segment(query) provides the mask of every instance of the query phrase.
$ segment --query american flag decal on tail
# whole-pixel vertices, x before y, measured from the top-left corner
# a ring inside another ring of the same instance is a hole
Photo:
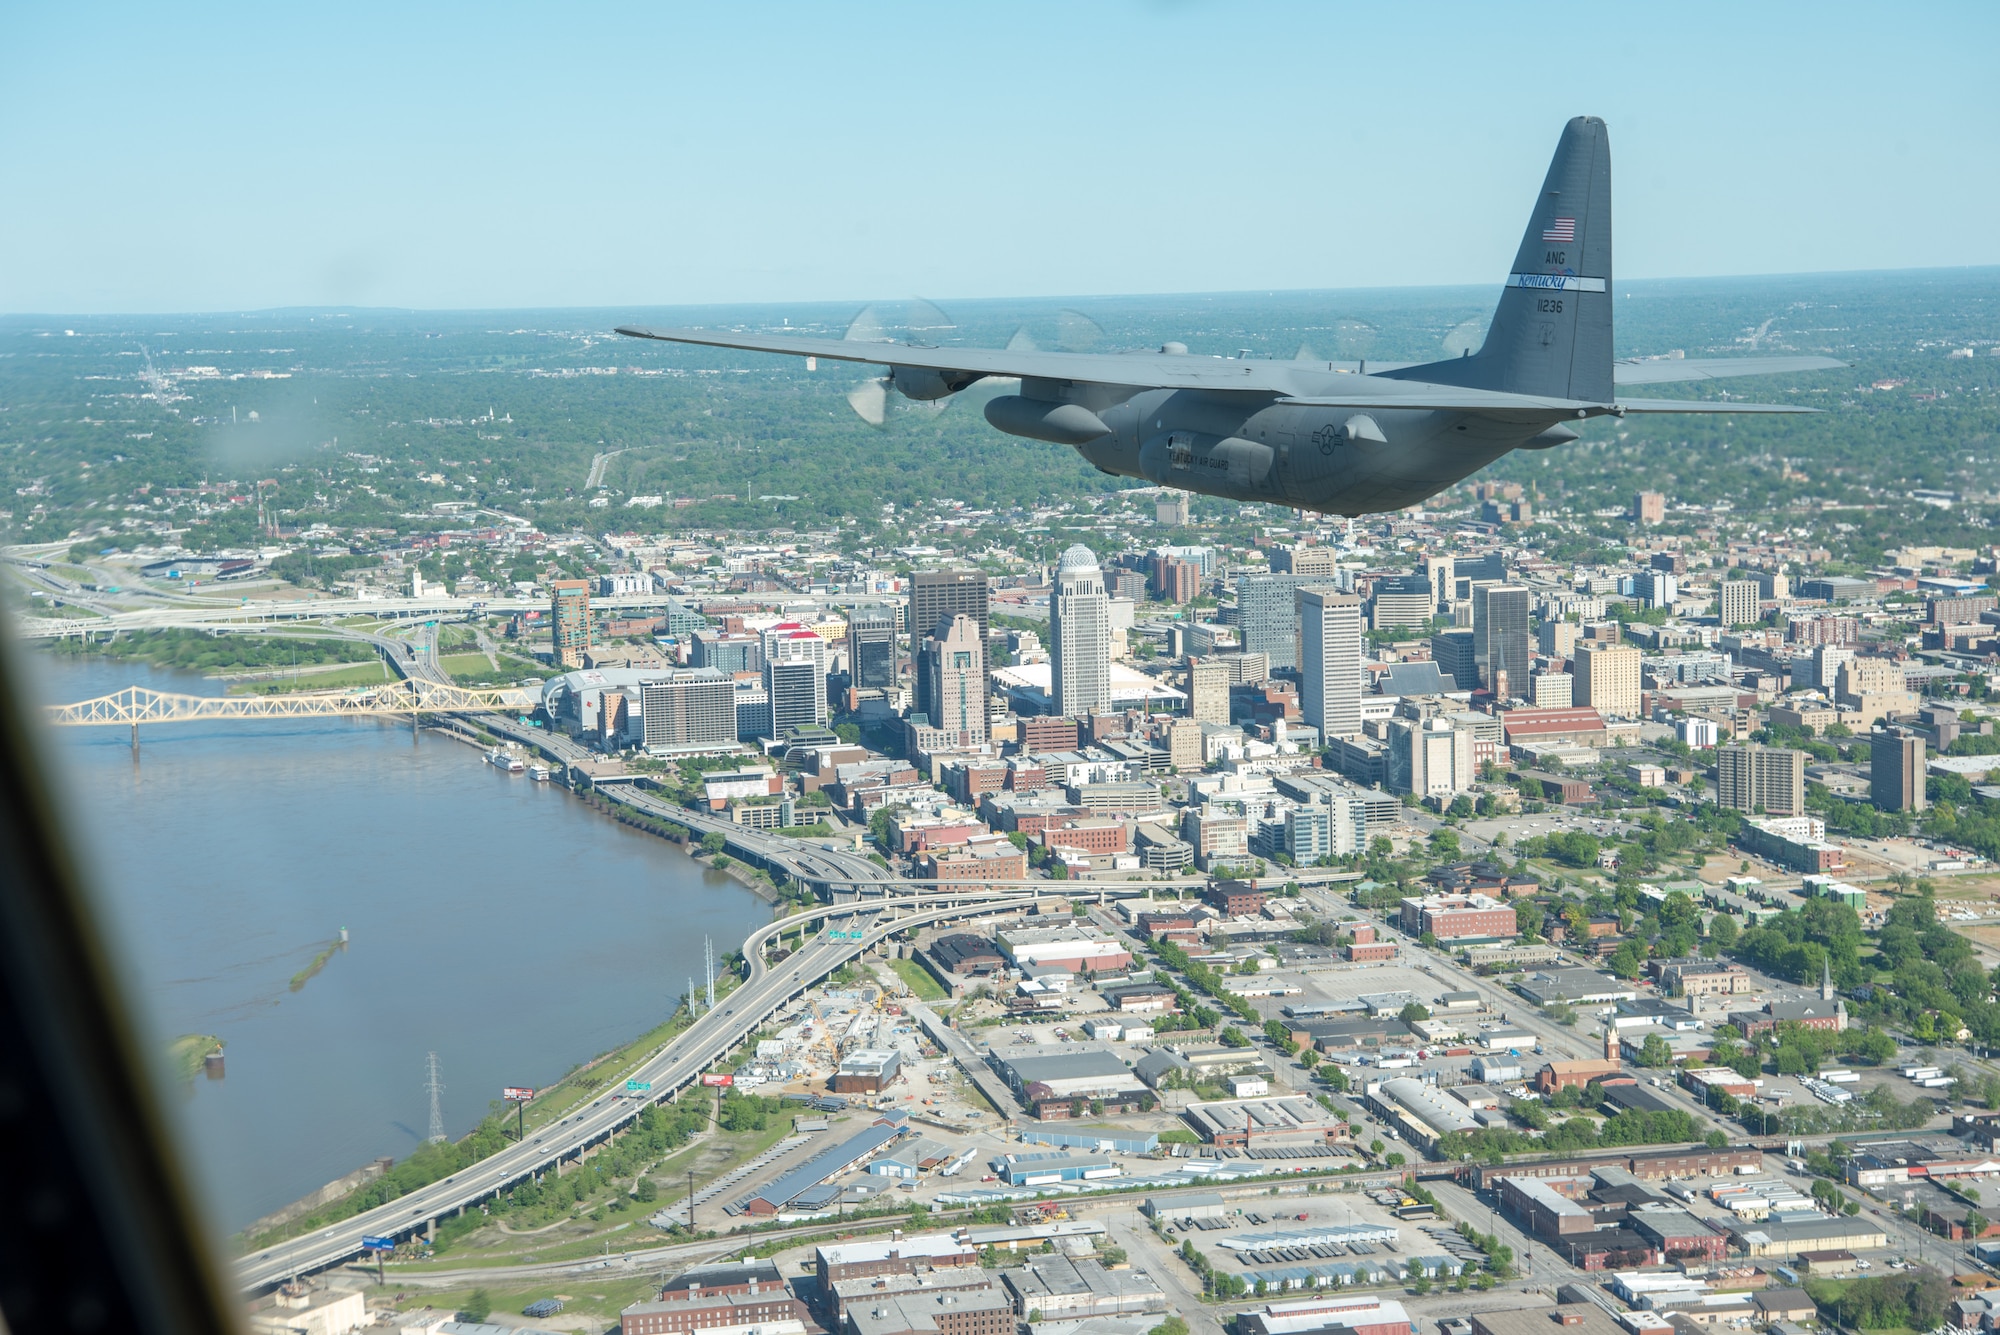
[[[1575,239],[1575,219],[1571,217],[1560,217],[1553,220],[1550,226],[1543,231],[1541,239],[1545,242],[1572,243]]]

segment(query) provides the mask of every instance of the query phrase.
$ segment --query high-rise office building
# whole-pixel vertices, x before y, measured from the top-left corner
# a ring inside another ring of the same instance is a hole
[[[1300,710],[1306,722],[1320,731],[1322,739],[1359,734],[1361,730],[1362,657],[1363,629],[1359,596],[1315,589],[1301,589],[1296,592],[1300,650]]]
[[[1907,729],[1893,727],[1876,730],[1871,736],[1871,766],[1870,795],[1872,804],[1882,810],[1920,812],[1927,808],[1926,777],[1926,743],[1923,737]]]
[[[763,671],[770,724],[769,737],[781,740],[791,728],[803,729],[821,726],[826,722],[824,675],[810,660],[767,663]]]
[[[914,700],[920,702],[930,698],[931,690],[927,680],[923,646],[925,641],[953,616],[961,613],[972,616],[979,624],[983,674],[986,637],[990,627],[988,584],[984,573],[974,570],[917,571],[911,578],[908,628],[910,636],[910,654],[916,675]]]
[[[1567,621],[1545,621],[1537,626],[1537,647],[1544,656],[1567,659],[1573,656],[1579,637],[1579,626]]]
[[[1756,580],[1738,580],[1724,579],[1719,584],[1719,624],[1724,628],[1753,625],[1761,619],[1760,591]]]
[[[763,631],[764,681],[769,700],[773,738],[782,738],[788,729],[825,726],[828,718],[826,687],[826,643],[817,633],[799,623],[785,621]]]
[[[972,617],[961,612],[939,627],[942,633],[928,638],[924,651],[929,660],[926,676],[933,695],[922,703],[932,727],[948,733],[954,745],[974,745],[987,738],[985,677],[978,624]]]
[[[690,669],[671,672],[663,678],[643,683],[640,690],[644,747],[650,751],[673,751],[734,747],[738,739],[734,681],[715,669]]]
[[[1578,704],[1593,709],[1606,718],[1637,718],[1640,713],[1642,686],[1642,654],[1636,646],[1587,641],[1575,645],[1573,695]]]
[[[1640,492],[1635,494],[1632,509],[1632,517],[1641,525],[1655,525],[1663,522],[1665,510],[1665,498],[1662,492]]]
[[[1153,593],[1159,600],[1172,603],[1187,603],[1201,593],[1201,571],[1197,562],[1184,558],[1155,553],[1151,562],[1152,583]]]
[[[876,604],[857,607],[848,616],[847,649],[851,685],[858,689],[892,689],[896,682],[896,613],[893,607]]]
[[[1332,825],[1330,808],[1317,802],[1291,809],[1285,813],[1283,827],[1285,851],[1298,866],[1309,866],[1332,853]]]
[[[1197,722],[1227,724],[1230,720],[1230,666],[1218,660],[1190,659],[1188,665],[1189,697],[1189,716]]]
[[[1856,657],[1855,649],[1841,644],[1823,642],[1814,646],[1809,660],[1811,664],[1811,682],[1799,681],[1799,658],[1794,658],[1794,685],[1810,684],[1829,694],[1835,691],[1842,667]]]
[[[1556,708],[1566,709],[1574,706],[1574,680],[1571,674],[1559,672],[1538,672],[1532,679],[1532,702],[1536,709]]]
[[[1473,589],[1473,628],[1474,650],[1482,685],[1497,695],[1519,695],[1528,689],[1533,647],[1530,631],[1531,593],[1526,587],[1502,584],[1481,586]]]
[[[1656,609],[1671,607],[1678,599],[1678,578],[1670,572],[1658,570],[1641,570],[1632,577],[1632,597],[1647,607]]]
[[[1805,814],[1805,752],[1752,744],[1718,748],[1717,755],[1718,805],[1747,814],[1759,812],[1772,816],[1795,816]]]
[[[1336,552],[1332,548],[1315,545],[1300,544],[1289,548],[1273,548],[1270,553],[1270,568],[1273,573],[1331,580],[1337,573]]]
[[[1431,594],[1434,615],[1447,613],[1456,596],[1455,558],[1449,554],[1434,553],[1423,555],[1420,570],[1426,586]]]
[[[1244,652],[1267,654],[1271,670],[1298,668],[1298,620],[1294,594],[1300,588],[1326,582],[1312,577],[1284,574],[1243,576],[1237,580],[1238,629]]]
[[[1370,615],[1372,629],[1380,631],[1399,629],[1421,631],[1427,629],[1434,611],[1433,595],[1429,585],[1418,575],[1398,579],[1381,581],[1376,586],[1371,600]]]
[[[1480,687],[1474,642],[1474,632],[1470,629],[1455,628],[1433,635],[1430,639],[1432,656],[1442,674],[1452,679],[1455,690],[1471,692]]]
[[[1110,675],[1111,637],[1109,602],[1096,555],[1088,547],[1077,543],[1064,552],[1058,563],[1050,603],[1052,683],[1056,713],[1068,718],[1109,712],[1111,701]]]
[[[692,666],[719,670],[726,675],[760,672],[763,665],[762,644],[758,636],[745,632],[704,629],[694,633],[691,660]]]
[[[1419,797],[1448,796],[1470,789],[1476,770],[1474,758],[1476,736],[1472,728],[1456,726],[1442,717],[1425,720],[1395,718],[1388,721],[1383,785],[1389,792],[1414,794]]]
[[[551,613],[552,655],[554,664],[565,667],[582,667],[584,654],[591,646],[590,583],[584,580],[556,580],[551,583]]]
[[[1782,572],[1753,570],[1748,572],[1750,580],[1758,586],[1760,598],[1782,602],[1787,601],[1790,596],[1789,577]]]

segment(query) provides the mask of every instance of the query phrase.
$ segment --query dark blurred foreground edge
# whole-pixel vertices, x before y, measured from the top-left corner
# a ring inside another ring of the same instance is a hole
[[[18,657],[24,653],[0,618],[0,1136],[8,1165],[0,1195],[0,1311],[10,1332],[213,1332],[239,1329],[238,1309],[227,1293],[164,1128],[151,1075],[157,1060],[140,1049],[43,776],[41,722],[30,716]]]

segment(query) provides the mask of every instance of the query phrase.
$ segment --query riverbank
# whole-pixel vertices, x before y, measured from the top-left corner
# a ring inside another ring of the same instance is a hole
[[[783,903],[783,897],[767,873],[721,854],[710,854],[700,848],[690,829],[664,818],[657,818],[600,794],[595,788],[577,790],[555,783],[557,789],[568,792],[590,810],[674,845],[693,863],[730,878],[769,904]],[[488,750],[507,744],[497,736],[455,717],[425,718],[422,728],[472,747]]]
[[[50,733],[44,758],[139,1023],[154,1033],[167,1108],[220,1234],[243,1228],[386,1155],[402,1160],[422,1151],[430,1114],[424,1074],[433,1051],[444,1076],[441,1110],[448,1138],[475,1130],[504,1085],[553,1086],[587,1055],[611,1053],[665,1023],[690,975],[700,976],[704,935],[730,950],[771,917],[768,895],[638,830],[557,795],[561,786],[506,774],[404,721],[292,719],[255,722],[196,721],[146,728],[136,757],[124,730],[76,728]],[[135,684],[162,691],[219,696],[222,682],[132,663],[31,654],[29,691],[43,702],[92,698]],[[166,1053],[172,1035],[227,1035],[229,1079],[179,1081]],[[289,987],[346,925],[352,944],[296,993]]]

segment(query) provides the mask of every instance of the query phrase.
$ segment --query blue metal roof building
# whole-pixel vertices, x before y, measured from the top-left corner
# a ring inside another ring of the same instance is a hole
[[[874,1124],[840,1144],[830,1147],[802,1165],[736,1203],[736,1208],[753,1215],[773,1215],[815,1187],[863,1162],[905,1134],[902,1128]]]

